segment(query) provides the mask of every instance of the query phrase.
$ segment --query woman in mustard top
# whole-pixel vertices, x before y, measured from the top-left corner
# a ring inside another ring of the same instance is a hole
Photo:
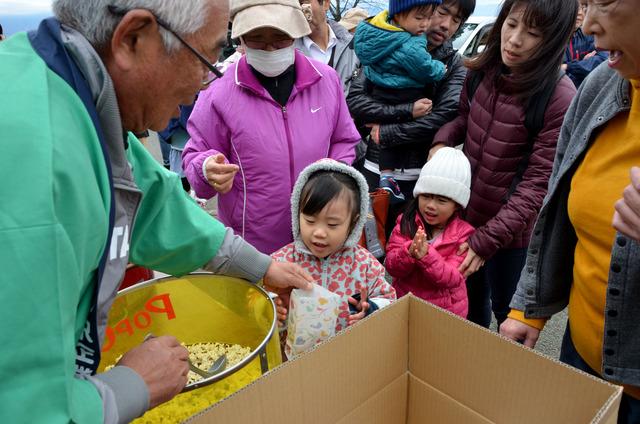
[[[640,325],[640,238],[640,111],[640,17],[637,13],[640,0],[580,0],[586,12],[583,31],[595,37],[596,48],[610,51],[609,62],[599,67],[585,80],[567,114],[562,128],[548,194],[541,210],[527,255],[527,261],[511,304],[512,311],[500,329],[501,333],[530,347],[534,346],[547,318],[568,306],[569,321],[563,342],[560,359],[566,363],[625,387],[619,417],[619,423],[640,423]]]

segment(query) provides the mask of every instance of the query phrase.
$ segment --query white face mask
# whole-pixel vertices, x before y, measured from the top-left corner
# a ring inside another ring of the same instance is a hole
[[[294,63],[295,57],[295,49],[293,43],[291,46],[273,51],[269,51],[247,48],[245,50],[247,63],[260,73],[268,77],[275,77],[280,75]]]

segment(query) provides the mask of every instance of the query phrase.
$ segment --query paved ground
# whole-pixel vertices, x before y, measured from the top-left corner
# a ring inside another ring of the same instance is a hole
[[[566,317],[566,310],[551,319],[546,325],[536,346],[536,350],[557,359],[559,355],[560,346],[565,329],[567,316]],[[161,161],[161,155],[156,134],[152,132],[145,145],[148,149],[157,160]],[[207,202],[206,208],[212,215],[216,216],[216,201],[213,199]],[[496,326],[495,320],[491,327],[495,332]]]
[[[558,360],[563,335],[566,327],[567,316],[566,309],[561,313],[555,315],[546,325],[542,332],[535,349],[540,352],[552,357]],[[495,319],[490,326],[495,332],[496,326]]]

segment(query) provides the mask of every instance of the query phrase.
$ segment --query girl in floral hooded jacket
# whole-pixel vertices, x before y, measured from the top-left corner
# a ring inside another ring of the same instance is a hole
[[[336,325],[336,332],[341,330],[374,311],[387,305],[396,298],[395,290],[385,279],[385,269],[372,254],[358,244],[367,216],[368,206],[368,186],[363,176],[352,167],[330,159],[323,159],[305,168],[298,177],[291,196],[292,222],[294,241],[272,254],[274,260],[298,263],[315,279],[316,283],[341,296],[340,312]],[[279,318],[286,314],[281,298],[277,302]]]

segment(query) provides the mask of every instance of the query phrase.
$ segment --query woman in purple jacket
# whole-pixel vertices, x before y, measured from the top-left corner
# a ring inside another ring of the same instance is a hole
[[[231,0],[232,37],[241,39],[247,54],[228,69],[223,78],[215,81],[199,97],[188,123],[188,131],[191,137],[183,153],[183,168],[190,183],[199,197],[208,198],[218,195],[219,219],[264,253],[270,254],[292,241],[290,206],[291,191],[300,171],[316,160],[327,157],[351,164],[355,156],[355,147],[360,138],[347,109],[340,79],[332,68],[307,58],[293,48],[294,40],[311,32],[297,0],[273,0],[269,5],[259,0]]]
[[[467,250],[467,256],[459,268],[466,276],[481,270],[467,279],[469,306],[468,319],[486,327],[490,325],[492,309],[499,324],[507,318],[510,301],[524,265],[532,228],[546,192],[560,129],[566,111],[575,93],[575,88],[568,76],[559,77],[565,46],[574,28],[578,3],[561,0],[506,0],[490,34],[486,49],[476,58],[466,64],[471,69],[461,94],[459,116],[441,128],[435,136],[432,151],[444,145],[453,146],[464,143],[463,151],[469,159],[472,171],[471,196],[464,219],[478,229],[461,248],[459,254]],[[539,131],[533,133],[527,119],[533,106],[545,93],[549,93]],[[472,80],[478,81],[478,75],[482,76],[474,89]]]

